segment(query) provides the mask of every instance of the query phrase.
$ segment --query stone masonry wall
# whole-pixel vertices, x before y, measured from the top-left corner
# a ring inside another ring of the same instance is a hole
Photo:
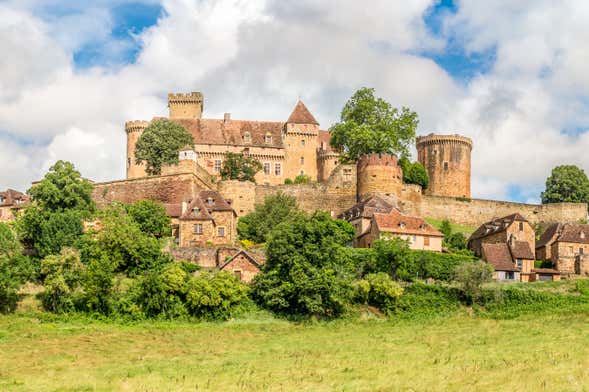
[[[451,197],[429,196],[424,195],[421,202],[404,201],[404,212],[408,214],[435,219],[448,219],[455,223],[471,226],[477,226],[496,217],[502,217],[517,212],[521,213],[531,224],[555,222],[576,222],[587,217],[587,205],[582,203],[559,203],[540,205],[476,199],[459,199]]]

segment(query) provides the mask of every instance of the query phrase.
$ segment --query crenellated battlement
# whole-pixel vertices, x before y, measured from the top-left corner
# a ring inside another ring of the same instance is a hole
[[[169,93],[168,96],[169,118],[202,118],[204,96],[201,92],[192,92],[190,93]]]
[[[137,120],[133,121],[127,121],[125,124],[125,130],[127,133],[136,132],[140,132],[144,130],[149,126],[149,122],[147,121],[140,120]]]
[[[203,94],[200,92],[193,92],[189,93],[168,93],[168,103],[202,103],[203,99]]]
[[[426,136],[417,136],[416,143],[418,149],[420,145],[421,146],[445,144],[466,144],[472,151],[473,143],[470,138],[455,134],[453,135],[437,135],[432,133]]]

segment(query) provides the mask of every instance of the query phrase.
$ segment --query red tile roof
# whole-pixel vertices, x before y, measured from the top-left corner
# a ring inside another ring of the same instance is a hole
[[[0,193],[0,206],[8,206],[23,205],[30,201],[30,197],[23,193],[12,189],[8,189],[5,191]]]
[[[562,225],[559,223],[555,223],[551,225],[550,225],[542,234],[540,238],[536,243],[536,248],[540,248],[547,245],[552,243],[555,239]]]
[[[218,191],[204,190],[198,193],[197,197],[196,197],[188,203],[186,211],[180,217],[181,220],[214,220],[210,212],[217,211],[232,211],[235,215],[235,212],[231,206]]]
[[[387,232],[396,234],[421,235],[443,237],[443,234],[422,219],[421,218],[408,216],[401,214],[398,210],[393,208],[388,214],[376,213],[373,214],[373,221],[381,232]]]
[[[302,101],[299,100],[296,105],[289,117],[286,123],[303,124],[311,124],[320,125]]]
[[[179,218],[182,214],[182,204],[164,204],[165,210],[166,210],[166,214],[170,217]]]
[[[562,225],[559,231],[557,236],[556,241],[576,243],[589,243],[589,225],[585,224],[572,224],[570,223]]]
[[[470,236],[469,241],[476,239],[481,238],[504,231],[515,221],[529,222],[521,215],[519,213],[515,213],[501,218],[495,218],[490,221],[483,224]]]
[[[513,258],[518,259],[523,259],[534,260],[535,256],[530,247],[529,243],[525,241],[513,241],[513,243],[509,245],[510,251]]]
[[[482,246],[483,259],[493,266],[496,271],[520,271],[520,269],[516,267],[514,263],[509,249],[507,243],[483,243]]]
[[[244,250],[240,250],[239,252],[225,262],[219,269],[222,270],[226,267],[232,263],[233,263],[237,256],[241,254],[243,254],[246,258],[249,261],[254,265],[259,268],[261,267],[261,263],[256,260],[252,255]]]
[[[394,207],[393,203],[384,199],[383,197],[379,196],[373,196],[363,200],[344,212],[337,217],[340,219],[353,220],[362,217],[367,218],[371,218],[375,212],[380,213],[389,213]]]

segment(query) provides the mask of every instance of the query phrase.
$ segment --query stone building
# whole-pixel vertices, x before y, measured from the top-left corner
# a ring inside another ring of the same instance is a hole
[[[26,206],[30,200],[29,196],[21,192],[10,189],[5,190],[7,191],[0,192],[0,222],[6,222],[13,221],[15,217],[16,212]]]
[[[471,162],[472,140],[463,136],[455,135],[446,136],[431,134],[427,136],[418,137],[416,146],[418,154],[418,160],[428,172],[430,179],[429,187],[424,191],[429,195],[448,196],[455,197],[470,198],[471,194],[470,184],[471,178]]]
[[[249,284],[259,272],[262,265],[256,258],[245,250],[241,250],[236,254],[225,262],[219,269],[233,274],[241,281]]]
[[[381,196],[372,196],[361,201],[349,209],[337,216],[338,219],[342,219],[348,221],[354,228],[356,232],[353,244],[354,247],[358,247],[358,236],[369,231],[374,213],[390,213],[395,207],[393,202]]]
[[[483,224],[472,234],[468,240],[468,247],[478,256],[482,256],[482,243],[495,243],[522,242],[526,243],[530,250],[535,249],[535,232],[532,226],[523,216],[518,213],[514,213],[502,218],[496,218]]]
[[[225,114],[223,119],[202,118],[204,97],[200,92],[185,94],[168,94],[169,119],[180,124],[193,136],[195,147],[195,159],[199,166],[203,168],[211,175],[218,176],[227,153],[243,153],[258,160],[264,169],[256,175],[256,183],[272,185],[283,184],[286,179],[293,179],[300,175],[306,175],[315,181],[327,179],[338,163],[338,155],[329,145],[329,132],[319,129],[319,124],[303,102],[298,101],[289,117],[286,121],[253,121],[233,119],[229,113]],[[150,122],[144,121],[129,121],[125,126],[127,137],[127,179],[146,177],[144,167],[135,163],[134,153],[136,142]]]
[[[409,242],[410,249],[421,250],[426,250],[442,252],[442,244],[443,234],[420,218],[403,215],[397,209],[393,208],[389,213],[373,213],[369,228],[364,232],[357,236],[356,243],[358,247],[366,248],[370,248],[376,239],[400,238]]]
[[[547,260],[551,262],[557,270],[564,274],[573,274],[586,275],[589,271],[589,260],[587,257],[589,254],[589,225],[585,224],[566,223],[568,224],[556,223],[549,226],[541,236],[536,246],[536,257],[541,260]]]
[[[182,213],[178,220],[178,243],[180,247],[191,247],[211,245],[226,245],[236,243],[236,225],[237,217],[235,212],[228,201],[223,198],[222,195],[215,191],[205,190],[199,192],[197,196],[191,200],[182,204]]]

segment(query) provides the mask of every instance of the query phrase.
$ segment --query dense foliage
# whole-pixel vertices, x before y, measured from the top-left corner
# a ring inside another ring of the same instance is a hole
[[[268,259],[263,267],[263,272],[254,279],[252,290],[254,300],[260,305],[279,314],[305,316],[335,317],[342,314],[352,298],[351,283],[355,272],[349,249],[345,245],[351,242],[355,231],[349,223],[332,219],[327,213],[318,212],[310,216],[302,215],[293,221],[280,224],[269,236],[267,244],[267,253]]]
[[[301,214],[295,198],[281,193],[267,197],[262,204],[255,205],[254,211],[242,217],[238,220],[237,229],[239,235],[242,240],[248,240],[257,243],[262,243],[266,242],[268,234],[281,223],[290,221],[299,218]]]
[[[461,284],[465,297],[466,295],[467,302],[472,303],[480,297],[482,290],[482,285],[492,281],[493,273],[494,271],[492,265],[480,260],[474,263],[469,263],[457,266],[455,270],[454,280],[460,284]]]
[[[427,172],[421,163],[417,162],[411,163],[407,157],[402,157],[399,161],[399,165],[402,169],[403,173],[403,182],[407,184],[415,184],[420,185],[423,189],[427,189],[430,180]]]
[[[374,89],[368,88],[360,88],[347,102],[341,112],[340,121],[330,128],[331,145],[343,151],[344,159],[355,161],[362,155],[370,153],[388,153],[400,156],[408,156],[414,141],[415,133],[418,123],[418,117],[416,113],[404,107],[400,111],[384,100],[374,96]]]
[[[167,165],[179,164],[179,153],[180,149],[186,146],[193,147],[194,143],[192,135],[179,123],[165,119],[152,122],[144,131],[137,141],[135,148],[135,163],[140,164],[145,163],[145,169],[148,174],[153,175],[157,175],[161,173],[162,166]]]
[[[221,177],[225,180],[234,180],[255,182],[255,175],[262,169],[262,165],[257,159],[247,156],[242,153],[234,153],[228,152],[223,162],[221,170]]]
[[[387,314],[391,314],[396,310],[399,299],[403,293],[403,288],[396,282],[392,280],[388,274],[381,272],[377,273],[369,274],[362,280],[355,282],[356,292],[356,296],[360,298],[362,302],[377,307]]]
[[[22,255],[22,248],[13,230],[6,224],[0,222],[0,313],[7,313],[13,311],[16,307],[18,299],[18,290],[23,282],[34,277],[34,273],[30,260]]]
[[[573,202],[580,202],[585,203],[589,202],[589,180],[583,170],[573,165],[562,165],[554,168],[546,181],[546,189],[541,194],[542,203]]]
[[[442,221],[439,231],[444,235],[443,242],[443,247],[451,251],[456,252],[460,252],[464,254],[468,253],[467,249],[468,242],[466,238],[463,233],[459,232],[453,232],[453,230],[450,222],[446,219]]]
[[[142,200],[130,205],[126,208],[127,212],[131,218],[139,227],[142,232],[153,235],[154,237],[159,238],[165,237],[171,235],[171,221],[166,212],[165,208],[161,203],[149,200]]]

